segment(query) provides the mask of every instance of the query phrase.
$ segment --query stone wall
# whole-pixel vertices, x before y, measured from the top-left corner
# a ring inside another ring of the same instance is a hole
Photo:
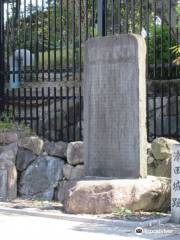
[[[0,132],[0,200],[10,200],[19,197],[27,199],[56,200],[63,203],[67,212],[71,212],[75,213],[82,212],[93,213],[106,212],[107,208],[105,203],[101,209],[99,205],[95,204],[94,199],[98,202],[99,196],[103,199],[107,194],[107,200],[109,195],[115,187],[112,182],[105,181],[101,178],[96,178],[89,182],[87,177],[85,178],[83,150],[84,148],[82,141],[68,143],[62,142],[52,142],[44,141],[37,136],[28,136],[24,133],[12,132]],[[148,169],[148,175],[153,175],[157,177],[168,177],[165,179],[170,179],[171,157],[170,149],[171,145],[178,142],[173,140],[162,138],[158,138],[148,145],[147,151]],[[167,180],[156,178],[149,178],[143,180],[145,185],[147,180],[150,185],[155,181],[159,181],[166,182]],[[143,205],[138,202],[133,209],[151,209],[152,205],[150,203],[146,206],[142,208]],[[82,192],[86,195],[82,195],[84,204],[80,210],[79,203],[74,205],[73,200],[75,196],[75,203],[79,202],[79,193],[81,196]],[[138,190],[142,182],[137,179],[132,182],[127,180],[126,183],[132,185],[136,183]],[[162,200],[166,202],[165,207],[169,206],[169,200],[165,201],[161,190],[157,191]],[[110,208],[108,208],[108,212],[112,211],[113,207],[113,199],[110,200]],[[167,188],[167,197],[170,193],[169,184],[165,184]],[[117,187],[123,191],[120,186],[126,180],[122,180]],[[121,201],[130,208],[130,202]],[[151,195],[151,187],[147,191]],[[95,191],[99,188],[100,195]],[[82,184],[83,189],[77,187]],[[92,203],[89,205],[86,204],[87,201]],[[142,196],[141,203],[144,201]],[[139,193],[137,189],[137,194]]]
[[[84,176],[83,153],[83,143],[79,141],[77,142],[72,142],[68,144],[64,142],[52,142],[44,141],[37,136],[26,136],[26,134],[20,134],[17,132],[0,132],[0,186],[0,199],[3,200],[13,199],[18,196],[23,198],[30,199],[53,200],[58,194],[57,188],[62,182],[70,180],[77,180]]]

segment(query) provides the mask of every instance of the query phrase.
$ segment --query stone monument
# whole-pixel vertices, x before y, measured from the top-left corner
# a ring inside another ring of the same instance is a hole
[[[172,158],[171,183],[171,208],[172,218],[172,222],[180,224],[180,144],[176,144],[172,146]]]
[[[87,176],[95,176],[121,178],[133,178],[146,177],[147,173],[146,146],[147,141],[146,126],[146,73],[145,69],[146,63],[146,46],[144,38],[139,35],[129,34],[122,34],[116,36],[93,38],[88,40],[86,44],[85,55],[84,105],[84,130],[85,152],[85,172]]]

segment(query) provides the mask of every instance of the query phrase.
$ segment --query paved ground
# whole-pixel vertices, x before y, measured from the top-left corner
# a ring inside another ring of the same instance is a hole
[[[139,236],[135,234],[135,229],[128,227],[122,227],[117,224],[107,223],[102,223],[98,222],[90,223],[82,221],[77,221],[65,220],[42,217],[36,217],[18,214],[8,213],[4,213],[0,212],[0,239],[3,240],[19,240],[23,239],[30,240],[34,239],[37,240],[50,240],[59,239],[70,240],[74,239],[83,240],[119,240],[123,239],[126,240],[145,239],[149,240],[151,239],[176,240],[180,240],[180,225],[167,224],[144,229],[144,234]]]

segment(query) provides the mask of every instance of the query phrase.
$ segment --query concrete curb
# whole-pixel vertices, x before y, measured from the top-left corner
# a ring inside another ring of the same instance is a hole
[[[54,211],[48,212],[50,211],[45,210],[41,211],[34,208],[20,209],[15,209],[4,207],[0,207],[0,213],[10,214],[23,215],[38,217],[48,218],[64,220],[69,221],[81,222],[86,223],[109,224],[108,225],[110,224],[123,227],[130,227],[134,228],[139,227],[150,227],[156,225],[164,224],[169,222],[172,218],[169,216],[161,217],[156,219],[144,221],[128,221],[122,220],[104,219],[91,216],[83,215],[85,216],[79,215],[75,215],[59,213]]]

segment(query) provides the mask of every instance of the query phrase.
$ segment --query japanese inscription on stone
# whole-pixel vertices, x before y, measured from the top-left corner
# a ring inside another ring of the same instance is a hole
[[[172,146],[172,163],[171,180],[171,205],[172,221],[176,223],[180,223],[180,144],[176,144]]]

